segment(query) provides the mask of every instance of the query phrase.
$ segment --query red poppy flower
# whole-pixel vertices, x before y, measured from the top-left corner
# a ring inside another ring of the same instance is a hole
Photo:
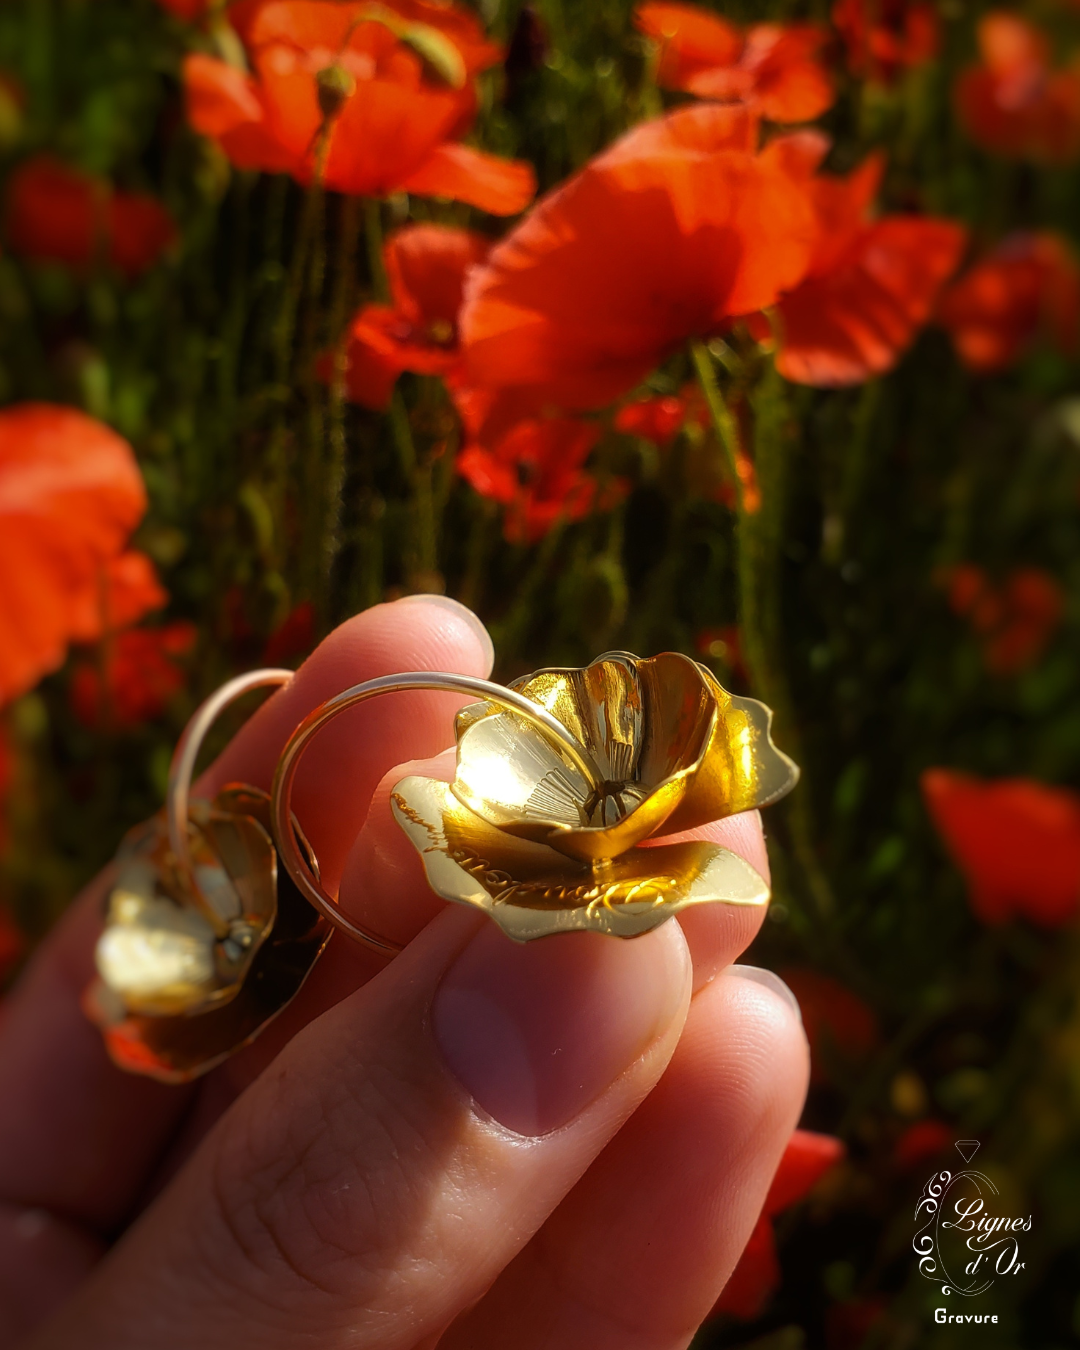
[[[1070,163],[1080,152],[1080,71],[1075,64],[1057,71],[1051,67],[1051,44],[1040,30],[1012,12],[992,11],[979,22],[978,37],[982,63],[961,73],[955,89],[958,112],[970,136],[981,146],[1002,155],[1051,163]]]
[[[830,76],[817,57],[828,36],[824,29],[814,25],[758,24],[743,33],[719,16],[694,6],[663,3],[645,3],[634,14],[637,28],[661,44],[657,80],[664,87],[683,90],[704,98],[751,104],[763,117],[782,123],[803,122],[817,117],[833,104],[835,93]]]
[[[680,395],[650,396],[631,402],[620,408],[615,416],[613,424],[617,431],[646,440],[663,449],[669,448],[686,422],[687,410],[685,401]]]
[[[177,660],[193,650],[197,635],[195,625],[185,622],[175,622],[158,629],[129,629],[117,635],[106,644],[101,662],[81,661],[73,670],[70,692],[72,707],[80,721],[90,727],[130,728],[160,716],[173,696],[184,686],[185,675]]]
[[[471,382],[496,390],[513,390],[515,397],[574,411],[601,407],[628,391],[689,338],[716,333],[733,316],[770,304],[804,272],[815,226],[805,188],[777,158],[754,154],[755,120],[741,109],[703,103],[637,127],[546,198],[470,273],[459,327]]]
[[[23,404],[0,413],[0,704],[22,693],[62,662],[69,640],[87,637],[87,617],[103,583],[103,573],[123,550],[126,539],[146,509],[145,490],[130,446],[107,427],[75,410],[43,404]]]
[[[346,355],[346,387],[350,400],[380,411],[388,407],[395,382],[402,371],[441,375],[450,375],[459,360],[457,322],[468,268],[485,259],[491,242],[474,232],[435,225],[424,224],[405,227],[387,240],[384,255],[393,305],[365,305],[352,321]]]
[[[987,923],[999,923],[1022,917],[1051,928],[1071,922],[1080,906],[1080,794],[1022,778],[986,781],[948,769],[934,768],[923,773],[922,788],[927,808],[951,855],[967,881],[971,906],[977,917]]]
[[[98,572],[93,584],[85,589],[72,625],[71,640],[87,642],[94,641],[100,636],[132,626],[150,612],[168,604],[169,594],[162,586],[152,562],[146,555],[136,550],[129,550],[105,562]]]
[[[938,307],[937,320],[948,331],[965,366],[978,373],[993,373],[1007,368],[1041,336],[1049,338],[1066,356],[1075,353],[1080,322],[1080,269],[1070,247],[1057,235],[1044,232],[1014,234],[1005,239],[990,255],[974,265],[944,292]]]
[[[872,1010],[857,996],[832,977],[807,969],[793,968],[780,972],[798,1000],[811,1051],[811,1082],[820,1083],[828,1080],[830,1066],[837,1064],[852,1068],[868,1056],[879,1042],[880,1036],[877,1020]]]
[[[6,207],[6,234],[12,251],[33,259],[61,263],[81,271],[103,260],[131,279],[150,268],[177,239],[172,219],[158,201],[149,195],[116,191],[108,183],[71,168],[44,154],[27,160],[15,170],[8,181]]]
[[[950,606],[957,615],[967,618],[982,641],[986,665],[993,673],[1005,675],[1019,673],[1037,663],[1058,626],[1064,611],[1065,597],[1059,584],[1049,573],[1037,568],[1015,569],[1001,588],[996,588],[983,570],[972,564],[961,564],[950,570],[946,577]]]
[[[253,75],[203,54],[189,55],[183,67],[189,119],[196,130],[215,139],[238,167],[288,173],[303,183],[311,180],[320,154],[325,185],[345,193],[380,196],[399,191],[456,198],[497,214],[512,214],[524,208],[536,189],[530,166],[498,159],[453,143],[468,130],[477,112],[474,76],[500,60],[500,48],[486,40],[477,20],[468,12],[437,0],[393,0],[377,6],[333,0],[272,0],[247,16],[241,28]]]
[[[913,1170],[941,1154],[953,1140],[955,1131],[943,1122],[935,1119],[924,1119],[909,1125],[898,1140],[893,1150],[893,1163],[902,1170]]]
[[[781,1282],[772,1218],[802,1200],[813,1188],[844,1156],[845,1146],[835,1137],[797,1129],[789,1141],[767,1196],[761,1216],[741,1257],[712,1311],[714,1315],[721,1313],[744,1320],[756,1319]]]
[[[939,23],[935,6],[925,0],[837,0],[832,11],[833,22],[844,40],[850,68],[853,74],[880,84],[890,85],[905,71],[919,67],[936,57],[940,44]]]
[[[278,666],[309,655],[315,644],[315,607],[311,601],[303,601],[296,605],[268,638],[263,655],[263,664],[267,666]]]
[[[875,155],[847,177],[819,174],[805,180],[819,218],[818,240],[805,277],[798,286],[782,296],[776,310],[778,347],[777,369],[789,380],[822,388],[856,384],[891,369],[930,317],[939,292],[958,265],[967,238],[964,228],[950,221],[926,217],[894,215],[872,220],[870,211],[884,165]],[[824,153],[828,143],[812,133],[776,141],[769,150],[807,172]]]
[[[457,458],[457,470],[479,494],[506,505],[504,529],[507,540],[516,543],[536,543],[557,521],[580,519],[596,506],[614,504],[609,495],[600,503],[598,483],[582,467],[600,437],[600,426],[580,419],[535,417],[521,420],[488,448],[474,442],[467,445]]]

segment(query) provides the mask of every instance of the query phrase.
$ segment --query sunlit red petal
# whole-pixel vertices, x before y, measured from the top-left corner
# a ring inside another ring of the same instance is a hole
[[[417,195],[444,198],[460,201],[492,214],[502,216],[518,214],[530,203],[536,192],[536,173],[527,161],[505,159],[479,151],[458,143],[444,143],[436,147],[418,167],[399,180],[400,189]]]
[[[776,367],[790,380],[823,388],[857,383],[892,368],[930,316],[940,289],[956,269],[965,243],[965,231],[949,221],[888,216],[866,229],[848,257],[831,272],[809,279],[783,299],[778,307],[782,339]]]
[[[731,95],[751,98],[763,117],[782,123],[809,121],[821,115],[832,105],[835,95],[832,79],[818,57],[827,37],[825,31],[813,25],[784,26],[769,24],[753,26],[747,33],[746,47],[739,63],[745,88],[741,95],[737,85],[730,88]],[[703,75],[688,83],[688,89],[704,97],[725,97],[723,77],[719,79],[712,94],[710,76]]]
[[[599,407],[635,386],[661,360],[690,337],[714,332],[728,316],[764,307],[805,271],[814,222],[804,189],[778,166],[739,151],[653,150],[654,133],[638,155],[619,143],[542,201],[469,277],[460,329],[472,380],[493,387],[533,386],[553,403],[572,409]],[[710,125],[710,119],[675,115],[679,126]]]
[[[1008,367],[1042,334],[1051,339],[1066,356],[1076,349],[1080,312],[1080,268],[1071,249],[1056,235],[1045,233],[1011,235],[991,254],[977,263],[943,293],[938,309],[938,321],[947,329],[965,365],[979,373],[989,373]]]
[[[135,459],[127,443],[105,426],[75,410],[43,404],[22,404],[0,412],[0,570],[4,580],[0,590],[0,704],[31,688],[41,676],[61,664],[67,646],[85,614],[86,599],[100,584],[102,570],[122,551],[129,534],[145,510],[145,492]]]
[[[1050,44],[1045,34],[1020,16],[997,10],[982,18],[978,31],[983,64],[963,71],[957,81],[955,95],[959,115],[971,137],[987,149],[1005,155],[1052,163],[1068,163],[1080,154],[1080,72],[1073,68],[1050,70]]]
[[[395,383],[406,366],[402,364],[400,351],[397,344],[378,333],[378,324],[398,325],[401,321],[394,311],[384,306],[370,306],[361,312],[363,323],[358,334],[355,327],[361,316],[357,316],[347,342],[345,356],[345,396],[351,401],[376,411],[384,411],[389,408]],[[320,359],[317,372],[324,381],[330,382],[333,372],[332,358],[327,354]]]
[[[597,499],[597,483],[581,467],[601,436],[598,424],[567,418],[528,418],[519,421],[490,444],[469,443],[457,459],[457,469],[478,493],[506,505],[505,532],[511,542],[536,542],[560,519],[575,520],[590,511]]]
[[[627,404],[620,408],[614,419],[614,427],[618,431],[650,441],[662,448],[669,446],[680,430],[686,418],[687,410],[684,400],[676,395],[650,397]]]
[[[967,881],[972,909],[983,922],[998,923],[1018,916],[1052,928],[1073,920],[1080,905],[1080,794],[1021,778],[986,781],[947,769],[932,769],[923,774],[922,785],[927,807],[948,848]]]
[[[837,0],[833,7],[832,18],[845,43],[850,67],[854,74],[889,85],[905,70],[916,68],[935,57],[940,45],[939,20],[933,5],[922,0]]]
[[[431,224],[417,224],[399,230],[386,242],[385,261],[392,296],[396,310],[418,323],[442,322],[455,328],[462,301],[465,277],[469,269],[486,258],[492,241],[476,232]]]
[[[185,675],[177,660],[192,651],[198,636],[194,624],[177,622],[158,629],[128,629],[109,641],[104,651],[102,663],[81,662],[72,673],[71,705],[80,720],[92,727],[130,728],[160,716],[170,701],[184,686]]]
[[[789,1141],[767,1195],[764,1207],[764,1214],[774,1216],[806,1197],[811,1190],[845,1155],[845,1147],[841,1140],[833,1136],[804,1130],[796,1130]]]
[[[665,87],[685,89],[695,74],[734,64],[740,56],[744,41],[738,29],[719,16],[696,6],[660,3],[648,3],[638,6],[634,16],[635,27],[661,44],[661,53],[657,79]]]
[[[168,593],[161,584],[151,559],[138,550],[128,550],[105,562],[91,585],[86,587],[73,619],[71,638],[81,642],[90,642],[105,634],[133,625],[147,614],[166,605],[169,599]]]
[[[187,117],[192,127],[201,134],[218,138],[243,126],[263,123],[263,109],[255,81],[250,75],[223,61],[200,53],[191,53],[184,59],[183,77]]]

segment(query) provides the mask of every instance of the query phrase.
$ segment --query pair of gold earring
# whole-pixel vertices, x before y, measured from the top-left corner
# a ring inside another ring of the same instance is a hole
[[[358,704],[388,693],[436,689],[475,698],[456,717],[457,762],[453,783],[412,775],[392,789],[392,813],[423,859],[428,883],[441,898],[483,909],[517,942],[580,929],[633,938],[688,906],[711,902],[761,906],[769,900],[768,884],[740,856],[716,844],[698,841],[646,843],[776,801],[796,785],[799,768],[771,742],[771,712],[763,703],[727,693],[705,667],[676,652],[645,659],[614,651],[579,669],[545,669],[506,686],[452,673],[414,672],[376,678],[331,697],[299,724],[283,750],[270,794],[245,784],[228,784],[210,801],[190,797],[196,758],[213,721],[235,700],[254,689],[288,684],[292,671],[258,670],[234,679],[209,698],[192,717],[174,753],[165,809],[129,834],[122,843],[86,1007],[119,1067],[169,1082],[183,1082],[204,1073],[255,1038],[297,993],[335,930],[390,957],[401,948],[345,914],[321,883],[317,858],[291,808],[293,783],[304,750],[323,727]]]

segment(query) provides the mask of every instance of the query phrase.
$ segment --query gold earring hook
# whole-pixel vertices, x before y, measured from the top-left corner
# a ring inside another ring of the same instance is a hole
[[[354,940],[384,954],[397,954],[403,946],[368,930],[347,917],[308,867],[297,842],[291,808],[292,787],[303,751],[318,732],[339,715],[368,700],[384,694],[409,691],[436,691],[465,694],[498,705],[524,718],[558,748],[591,787],[598,788],[603,778],[594,762],[568,729],[541,705],[511,689],[477,677],[441,672],[411,672],[376,678],[342,692],[315,709],[295,730],[278,761],[272,792],[271,821],[280,861],[303,896],[331,923]]]
[[[241,675],[223,685],[196,710],[177,744],[170,764],[166,800],[166,815],[169,843],[177,868],[203,915],[212,925],[218,938],[227,936],[228,926],[202,893],[191,859],[188,822],[191,785],[198,755],[212,725],[229,705],[244,694],[259,688],[283,686],[291,681],[295,672],[286,669],[264,668]]]

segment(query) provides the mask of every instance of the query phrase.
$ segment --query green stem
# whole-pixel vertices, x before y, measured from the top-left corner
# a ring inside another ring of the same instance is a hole
[[[739,442],[735,420],[720,391],[711,358],[703,342],[691,343],[691,355],[734,488],[736,521],[735,536],[740,639],[753,690],[775,710],[778,737],[798,762],[804,761],[793,701],[783,670],[781,657],[780,558],[783,536],[785,434],[782,425],[771,425],[757,440],[763,500],[760,511],[748,512],[737,465]],[[790,803],[789,817],[793,848],[819,915],[831,914],[835,904],[830,885],[815,854],[810,785],[805,781]],[[780,405],[780,389],[769,389],[773,407]]]
[[[723,453],[735,496],[737,517],[741,520],[745,514],[743,487],[738,470],[738,434],[734,418],[723,399],[717,383],[711,357],[705,344],[695,339],[690,346],[692,359],[710,414],[711,420]]]
[[[359,199],[345,196],[342,201],[336,265],[336,282],[329,323],[331,340],[334,344],[328,413],[328,439],[324,491],[324,521],[322,535],[322,565],[324,585],[327,589],[341,545],[341,522],[347,451],[345,427],[345,378],[347,365],[348,333],[346,321],[355,288],[355,261],[360,223]]]
[[[312,183],[305,194],[281,307],[274,328],[275,375],[279,385],[287,385],[291,370],[293,346],[297,315],[306,277],[313,236],[322,205],[323,191],[319,183]]]
[[[384,241],[382,221],[382,204],[378,199],[364,198],[365,236],[371,284],[376,301],[384,302],[389,299],[389,285],[384,256]]]

